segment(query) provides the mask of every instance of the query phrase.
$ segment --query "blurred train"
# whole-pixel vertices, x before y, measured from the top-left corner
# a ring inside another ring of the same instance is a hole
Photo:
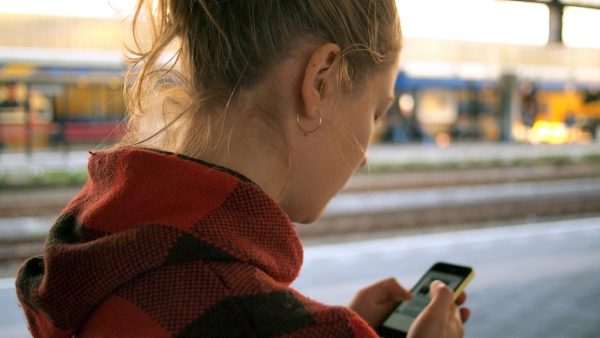
[[[504,102],[507,90],[501,79],[475,80],[456,78],[419,78],[408,76],[401,72],[396,81],[398,101],[387,114],[387,119],[379,128],[379,139],[384,142],[402,143],[407,142],[430,142],[443,147],[453,142],[485,141],[489,142],[502,141],[513,141],[537,144],[543,143],[554,144],[592,142],[600,137],[600,86],[595,84],[577,84],[570,82],[533,81],[528,79],[518,78],[508,94],[511,98],[509,102]],[[503,123],[509,126],[503,128]]]
[[[96,144],[104,142],[110,143],[116,141],[122,134],[121,122],[124,116],[125,106],[122,94],[122,83],[123,69],[121,65],[112,65],[101,67],[86,67],[44,66],[17,64],[0,64],[0,147],[9,148],[42,148],[54,146],[69,147],[74,144]]]
[[[532,143],[553,143],[590,142],[600,137],[600,86],[554,82],[518,81],[510,112],[510,135],[503,134],[503,130],[502,93],[500,79],[472,80],[457,78],[419,78],[400,72],[396,82],[397,102],[378,126],[376,141],[395,143],[435,143],[442,147],[454,142],[511,140]],[[0,64],[0,149],[42,148],[115,142],[122,134],[121,122],[126,108],[122,96],[123,64],[65,66],[48,64],[12,64]]]

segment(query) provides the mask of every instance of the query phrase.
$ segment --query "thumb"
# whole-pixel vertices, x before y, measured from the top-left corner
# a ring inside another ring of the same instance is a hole
[[[428,307],[429,307],[434,311],[446,311],[452,304],[453,293],[443,282],[436,280],[430,284],[430,295],[431,301]]]

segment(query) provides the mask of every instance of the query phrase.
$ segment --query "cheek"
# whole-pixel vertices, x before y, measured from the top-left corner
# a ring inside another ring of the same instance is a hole
[[[361,117],[354,120],[348,131],[344,140],[344,150],[345,164],[351,168],[352,172],[360,167],[360,166],[364,161],[367,149],[372,137],[374,129],[372,120],[363,118]]]
[[[358,143],[362,148],[363,152],[369,144],[373,136],[374,132],[374,123],[371,115],[361,118],[358,122],[354,129],[355,131],[355,136]]]

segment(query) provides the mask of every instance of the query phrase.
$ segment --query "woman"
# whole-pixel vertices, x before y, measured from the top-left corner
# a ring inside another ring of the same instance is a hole
[[[37,337],[176,337],[230,336],[369,337],[399,301],[410,298],[410,293],[391,278],[359,291],[349,308],[327,306],[307,298],[290,288],[302,264],[302,249],[292,222],[309,223],[317,219],[325,206],[359,166],[366,164],[365,153],[375,123],[391,105],[401,46],[400,24],[394,0],[311,0],[271,1],[161,0],[153,2],[140,1],[133,20],[134,36],[141,19],[150,20],[151,44],[147,49],[138,37],[131,59],[132,69],[126,81],[130,117],[128,131],[120,145],[111,150],[90,153],[89,178],[81,192],[69,203],[51,230],[43,256],[31,258],[20,268],[17,284],[18,295],[28,319],[32,334]],[[468,310],[452,303],[451,291],[441,283],[432,284],[432,301],[408,332],[410,337],[461,337]]]

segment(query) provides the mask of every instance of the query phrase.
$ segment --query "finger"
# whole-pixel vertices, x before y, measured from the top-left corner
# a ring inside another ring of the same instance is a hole
[[[441,281],[435,280],[430,285],[430,293],[431,301],[428,307],[430,307],[438,311],[448,311],[448,309],[452,304],[453,294],[451,290]]]
[[[400,284],[398,282],[395,278],[390,278],[380,281],[366,289],[377,290],[382,297],[378,297],[382,301],[391,301],[398,302],[412,299],[411,293]]]
[[[469,319],[470,315],[471,314],[470,309],[466,308],[460,308],[460,314],[461,320],[464,324]]]
[[[466,292],[461,292],[461,294],[460,294],[455,302],[457,305],[461,305],[466,301],[467,297],[467,296]]]

